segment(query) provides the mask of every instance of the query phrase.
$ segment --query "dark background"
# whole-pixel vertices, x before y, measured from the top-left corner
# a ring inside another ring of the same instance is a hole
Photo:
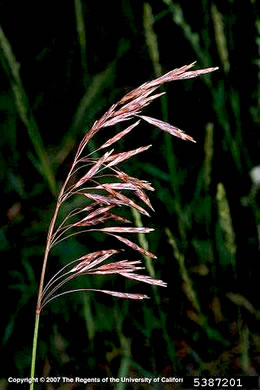
[[[182,2],[167,0],[149,2],[124,0],[113,1],[26,2],[0,1],[1,36],[0,41],[0,136],[1,223],[0,235],[2,300],[1,309],[1,341],[3,361],[0,368],[1,389],[6,389],[8,377],[29,377],[35,306],[48,225],[55,206],[55,194],[66,177],[77,146],[87,129],[118,99],[134,87],[174,68],[197,61],[195,68],[219,66],[218,72],[195,79],[176,82],[166,86],[167,98],[155,102],[144,112],[148,115],[166,120],[184,130],[197,140],[196,144],[174,139],[151,126],[141,125],[119,146],[120,151],[152,143],[153,149],[126,163],[124,168],[132,175],[152,182],[157,191],[150,196],[155,210],[150,221],[142,222],[156,228],[156,232],[147,238],[149,249],[159,256],[152,264],[157,277],[169,283],[167,289],[144,286],[135,282],[125,282],[119,278],[86,278],[76,282],[75,286],[112,287],[121,291],[144,292],[152,297],[148,302],[125,301],[95,293],[70,295],[58,299],[46,307],[41,315],[36,375],[98,377],[107,376],[256,375],[259,371],[259,276],[257,271],[259,259],[259,180],[252,179],[251,170],[259,164],[259,27],[255,1],[224,0],[215,4],[210,0]],[[47,274],[51,276],[67,260],[104,244],[86,236],[60,246],[49,261]]]

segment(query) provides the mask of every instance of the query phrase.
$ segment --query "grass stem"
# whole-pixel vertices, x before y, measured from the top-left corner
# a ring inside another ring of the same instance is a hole
[[[32,352],[31,367],[31,379],[32,381],[30,385],[30,390],[33,390],[34,388],[35,367],[36,357],[37,347],[38,337],[39,321],[40,317],[40,313],[36,312],[35,320],[35,324],[33,342]]]

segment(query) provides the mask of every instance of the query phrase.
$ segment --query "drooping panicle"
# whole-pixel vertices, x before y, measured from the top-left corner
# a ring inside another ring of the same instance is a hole
[[[109,150],[103,154],[103,150],[112,146],[116,149],[118,141],[125,137],[144,121],[157,128],[173,136],[190,141],[195,142],[193,138],[174,126],[168,123],[150,116],[143,115],[143,109],[166,93],[164,92],[154,92],[161,86],[172,81],[189,79],[212,72],[218,69],[213,67],[196,70],[191,70],[195,63],[191,63],[169,72],[136,88],[128,93],[115,104],[98,120],[93,125],[83,138],[78,148],[70,171],[60,192],[57,204],[49,230],[37,305],[38,313],[49,302],[56,298],[66,294],[78,291],[90,291],[101,292],[118,298],[141,299],[149,298],[143,294],[136,294],[100,289],[84,288],[67,290],[60,292],[62,288],[74,279],[83,275],[119,275],[135,281],[147,283],[152,285],[166,287],[166,282],[138,273],[142,268],[140,260],[113,259],[128,251],[132,251],[132,255],[137,253],[149,259],[156,259],[156,255],[136,243],[132,237],[141,234],[147,234],[155,230],[148,227],[133,226],[133,222],[119,213],[123,208],[134,210],[145,217],[150,216],[146,209],[154,210],[146,191],[155,191],[148,181],[131,176],[122,170],[123,163],[133,157],[148,150],[152,145],[140,146],[134,150],[120,151]],[[48,282],[44,287],[44,277],[48,256],[52,247],[78,234],[92,232],[106,235],[116,239],[118,246],[122,244],[123,248],[99,250],[82,256],[69,262],[58,271]],[[96,136],[102,129],[105,136],[107,128],[127,122],[134,121],[104,142],[91,153],[87,153],[87,147],[90,140],[95,136],[95,143],[100,141]],[[82,201],[79,207],[71,209],[67,216],[58,224],[58,218],[61,205],[66,203],[66,207],[72,197],[79,197]],[[131,240],[125,236],[131,235]]]

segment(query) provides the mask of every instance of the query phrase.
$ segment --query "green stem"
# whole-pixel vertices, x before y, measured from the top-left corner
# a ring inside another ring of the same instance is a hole
[[[37,302],[36,311],[35,323],[34,332],[32,352],[31,365],[31,376],[32,382],[30,385],[30,390],[34,390],[34,380],[35,368],[36,356],[38,336],[39,323],[41,308],[42,294],[44,282],[45,272],[47,263],[48,255],[50,248],[50,243],[53,232],[54,227],[58,213],[60,205],[59,201],[58,200],[56,207],[54,214],[54,215],[50,224],[47,240],[47,243],[45,253],[42,270],[39,288],[38,298]],[[61,193],[62,194],[65,187],[63,187]]]
[[[33,342],[32,352],[31,369],[31,374],[30,376],[32,380],[32,382],[30,385],[30,390],[33,390],[34,388],[35,367],[36,357],[37,345],[38,337],[39,321],[40,317],[40,313],[38,312],[36,312],[35,323],[34,333]]]

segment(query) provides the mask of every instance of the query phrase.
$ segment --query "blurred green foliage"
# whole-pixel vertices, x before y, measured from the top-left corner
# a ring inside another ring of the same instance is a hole
[[[231,375],[237,374],[256,375],[259,371],[259,280],[258,269],[260,241],[259,180],[249,172],[259,164],[259,96],[260,66],[259,22],[256,11],[256,0],[236,2],[232,0],[189,2],[166,0],[152,2],[123,0],[115,2],[91,2],[77,0],[69,2],[1,2],[0,59],[0,132],[0,177],[2,189],[0,241],[2,298],[8,305],[2,306],[1,335],[2,354],[5,358],[0,368],[1,386],[6,389],[8,376],[28,376],[29,371],[35,304],[47,229],[55,204],[55,195],[68,170],[76,146],[87,129],[117,99],[130,89],[162,73],[197,60],[199,67],[219,66],[220,70],[208,76],[167,85],[167,96],[147,110],[155,117],[164,119],[186,131],[198,141],[196,145],[173,139],[145,126],[119,146],[124,151],[142,144],[153,143],[152,151],[126,164],[130,174],[151,181],[156,189],[151,198],[156,211],[151,222],[158,230],[142,244],[158,255],[158,259],[147,267],[150,273],[168,282],[168,289],[154,289],[116,278],[89,277],[74,281],[74,286],[102,287],[111,286],[119,290],[145,292],[153,298],[145,302],[120,301],[107,296],[78,294],[64,297],[52,302],[43,312],[40,327],[39,353],[36,369],[37,375],[64,376],[111,376]],[[97,236],[95,240],[88,237],[73,239],[58,246],[48,264],[48,274],[52,275],[63,264],[77,255],[106,245]],[[144,223],[136,213],[135,220],[137,227]]]

